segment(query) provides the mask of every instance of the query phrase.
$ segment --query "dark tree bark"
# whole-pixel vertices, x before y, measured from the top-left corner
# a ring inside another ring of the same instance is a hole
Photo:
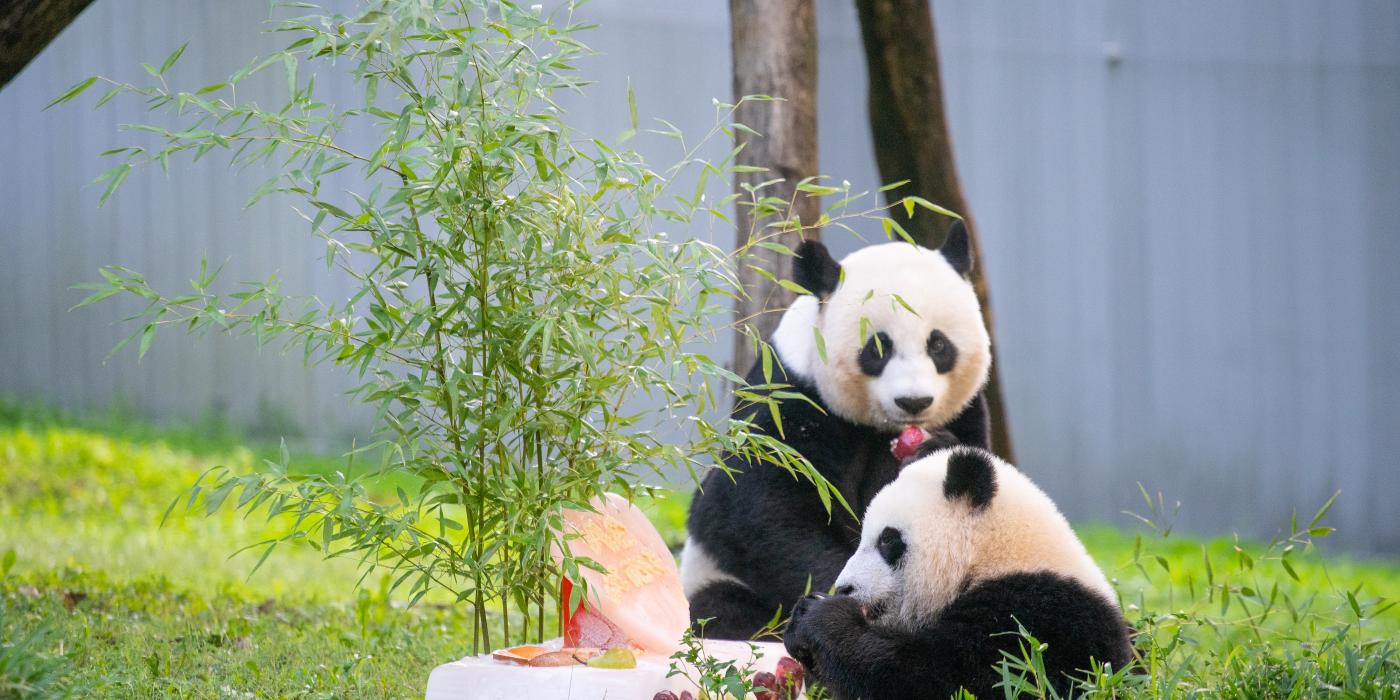
[[[90,4],[93,0],[1,0],[0,5],[0,90],[12,79]]]
[[[995,338],[992,310],[976,227],[959,182],[943,100],[935,32],[929,0],[856,0],[867,63],[869,88],[868,105],[877,163],[882,181],[887,183],[908,180],[909,184],[886,194],[891,201],[912,193],[963,215],[969,230],[975,261],[972,279],[987,326]],[[986,392],[993,433],[993,451],[1013,463],[1014,455],[998,366],[994,360]],[[938,246],[950,222],[944,217],[917,209],[914,217],[901,222],[912,237],[928,246]],[[903,217],[903,208],[893,215]]]
[[[744,147],[737,159],[739,164],[767,168],[766,172],[737,173],[734,190],[747,200],[743,187],[782,177],[784,182],[764,189],[762,194],[790,201],[804,225],[814,225],[820,214],[820,198],[796,193],[795,186],[803,178],[818,174],[816,123],[817,58],[816,20],[813,0],[730,0],[734,100],[750,95],[770,95],[782,101],[752,101],[739,106],[735,119],[758,132],[761,136],[736,131],[736,142]],[[768,337],[779,321],[779,313],[764,313],[786,308],[795,296],[744,266],[738,274],[749,296],[736,302],[736,318],[751,325],[763,337]],[[781,279],[791,279],[791,257],[755,247],[753,262]],[[733,369],[742,376],[755,361],[753,347],[743,333],[736,333]],[[740,202],[737,213],[738,245],[744,245],[750,235],[764,232],[754,229],[751,209]],[[799,232],[793,231],[771,240],[795,248],[802,238]]]

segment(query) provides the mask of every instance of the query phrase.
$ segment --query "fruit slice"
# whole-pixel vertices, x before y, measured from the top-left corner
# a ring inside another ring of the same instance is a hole
[[[623,669],[635,668],[637,664],[635,656],[630,649],[623,647],[614,647],[588,660],[587,665],[594,668]]]
[[[563,644],[568,647],[594,647],[604,649],[620,646],[631,646],[632,642],[619,628],[606,618],[592,610],[582,599],[571,613],[568,609],[568,603],[573,587],[572,581],[565,577],[561,586],[561,612],[563,619]]]
[[[545,647],[530,645],[526,645],[493,651],[491,655],[494,660],[525,665],[532,659],[549,651]]]
[[[642,512],[619,495],[609,493],[603,500],[593,502],[596,512],[563,510],[564,532],[574,556],[593,560],[606,569],[606,573],[584,568],[579,572],[587,584],[588,594],[579,606],[565,615],[566,644],[575,643],[602,646],[635,646],[643,650],[668,656],[678,649],[680,640],[689,623],[688,603],[682,590],[675,562],[661,537]],[[567,609],[574,581],[561,587],[561,605]]]
[[[531,658],[525,665],[533,667],[551,667],[577,665],[585,664],[601,654],[601,650],[594,648],[574,648],[566,647],[556,651],[547,651]]]
[[[544,653],[536,656],[527,662],[527,665],[533,667],[551,667],[577,665],[583,663],[572,651],[560,650]]]
[[[752,691],[754,695],[762,700],[778,700],[778,682],[774,673],[763,671],[759,671],[753,675],[751,681]]]
[[[908,425],[901,432],[890,444],[891,453],[897,461],[902,462],[915,454],[921,444],[931,436],[929,432],[917,425]]]
[[[794,700],[803,689],[805,672],[801,664],[792,658],[784,656],[777,663],[775,671],[779,700]]]

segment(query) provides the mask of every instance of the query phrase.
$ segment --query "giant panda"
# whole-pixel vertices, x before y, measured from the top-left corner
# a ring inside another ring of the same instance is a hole
[[[1014,467],[977,448],[941,449],[911,463],[868,505],[859,548],[838,575],[834,596],[804,598],[794,609],[784,640],[788,652],[839,698],[947,698],[961,686],[979,697],[1002,696],[996,665],[1006,652],[1019,659],[1019,625],[1045,645],[1044,660],[1048,680],[1065,696],[1076,672],[1091,669],[1093,660],[1119,671],[1131,663],[1133,655],[1128,628],[1107,580],[1049,497]]]
[[[938,250],[899,241],[867,246],[837,262],[820,242],[804,242],[796,252],[794,281],[813,294],[799,297],[786,310],[770,341],[776,356],[771,378],[803,396],[781,401],[781,429],[767,409],[736,408],[757,430],[782,440],[802,454],[838,490],[857,515],[899,471],[889,444],[904,426],[916,424],[932,431],[935,444],[988,446],[989,427],[983,390],[991,363],[990,341],[968,273],[972,267],[967,230],[957,221]],[[779,469],[729,456],[727,468],[708,473],[691,504],[688,521],[689,537],[681,556],[681,574],[694,622],[705,620],[704,637],[748,640],[781,610],[788,611],[809,590],[827,590],[857,545],[860,524],[837,504],[829,514],[811,484]],[[747,376],[751,385],[766,383],[760,361]]]

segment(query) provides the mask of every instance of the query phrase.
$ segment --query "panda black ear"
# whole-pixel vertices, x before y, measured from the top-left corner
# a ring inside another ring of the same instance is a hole
[[[972,270],[973,264],[969,235],[963,220],[959,219],[954,221],[942,245],[938,250],[959,275],[966,276]]]
[[[944,484],[944,496],[950,499],[967,497],[971,506],[975,509],[984,508],[990,503],[997,490],[995,468],[989,455],[983,450],[972,448],[958,450],[949,456]]]
[[[794,282],[820,298],[824,299],[834,292],[840,280],[841,269],[839,264],[830,254],[824,244],[815,240],[806,240],[797,249],[794,264]]]

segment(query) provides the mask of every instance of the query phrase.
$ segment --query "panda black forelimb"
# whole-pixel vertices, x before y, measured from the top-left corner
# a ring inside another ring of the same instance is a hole
[[[877,700],[891,698],[946,697],[957,687],[946,688],[943,681],[949,676],[947,662],[939,657],[946,654],[921,635],[873,624],[867,620],[858,601],[848,596],[817,597],[810,596],[801,600],[795,608],[784,638],[787,651],[836,698]]]
[[[943,428],[952,433],[961,444],[991,451],[991,426],[985,391],[979,391],[964,410]]]
[[[962,686],[981,698],[1001,694],[997,664],[1008,656],[1019,657],[1025,640],[1017,633],[1022,626],[1047,646],[1044,657],[1047,680],[1063,695],[1072,692],[1072,676],[1080,676],[1096,659],[1120,670],[1133,662],[1129,629],[1114,605],[1072,580],[1045,571],[1010,575],[977,584],[957,598],[932,621],[909,630],[868,621],[854,597],[807,598],[795,608],[784,639],[789,653],[838,698],[876,700],[949,696]]]

